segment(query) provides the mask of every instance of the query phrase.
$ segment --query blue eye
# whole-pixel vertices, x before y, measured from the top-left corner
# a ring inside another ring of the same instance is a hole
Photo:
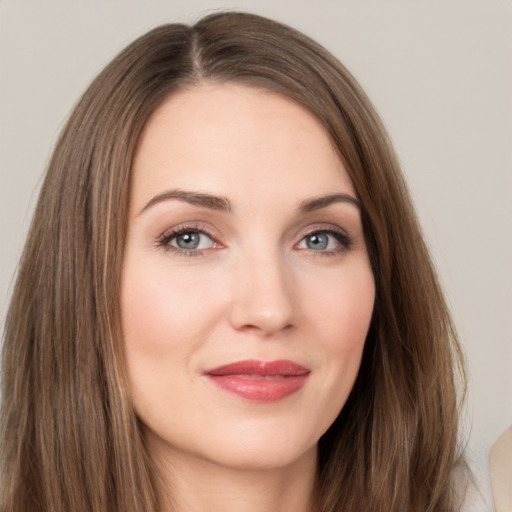
[[[200,246],[201,236],[198,232],[184,232],[186,233],[179,234],[175,236],[170,240],[170,244],[178,248],[190,250],[191,249],[196,249]]]
[[[198,229],[184,228],[166,234],[159,240],[158,245],[167,250],[172,250],[185,255],[198,255],[202,253],[200,251],[214,247],[215,243],[209,235]]]
[[[330,240],[330,236],[326,233],[318,232],[320,233],[315,233],[308,235],[305,239],[306,245],[309,249],[318,250],[324,250],[328,248]],[[332,239],[332,234],[331,237]]]
[[[347,235],[333,231],[327,230],[318,230],[307,235],[302,239],[298,245],[298,249],[307,249],[320,252],[337,252],[350,247],[351,241]]]

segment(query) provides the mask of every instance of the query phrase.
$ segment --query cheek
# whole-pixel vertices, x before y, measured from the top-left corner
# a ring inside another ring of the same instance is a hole
[[[194,399],[187,384],[190,380],[195,355],[209,335],[221,308],[218,300],[211,291],[215,289],[211,282],[205,287],[205,276],[192,272],[176,272],[164,263],[143,261],[129,255],[125,261],[121,297],[121,304],[124,344],[132,398],[135,409],[145,424],[152,426],[165,425],[173,431],[178,428],[174,423],[177,419],[168,413],[168,408],[185,410]]]
[[[370,267],[363,262],[358,261],[356,265],[347,266],[347,271],[334,276],[325,290],[318,290],[312,295],[309,307],[311,311],[315,311],[313,327],[318,335],[317,339],[323,350],[321,364],[327,369],[322,375],[322,396],[318,399],[327,403],[326,412],[329,416],[328,422],[333,421],[343,406],[351,390],[359,369],[363,350],[372,315],[375,296],[375,288],[373,276]]]
[[[145,423],[151,424],[155,421],[170,421],[163,411],[162,404],[171,404],[175,407],[180,407],[179,400],[192,400],[183,387],[190,379],[193,372],[194,358],[213,328],[221,307],[217,298],[213,296],[214,285],[205,286],[205,276],[192,272],[176,272],[164,262],[151,263],[127,257],[125,264],[121,294],[122,319],[125,353],[133,403],[139,415]]]
[[[352,265],[347,265],[344,271],[333,275],[325,284],[324,288],[318,286],[314,288],[310,286],[313,291],[310,295],[308,309],[315,312],[316,326],[322,333],[321,337],[328,346],[329,351],[344,350],[363,345],[369,326],[373,310],[375,295],[375,287],[373,275],[369,265],[365,261],[355,260]]]
[[[204,276],[191,272],[178,275],[169,268],[161,265],[140,264],[127,262],[122,291],[122,311],[125,342],[128,350],[133,349],[160,351],[166,354],[175,349],[190,348],[203,337],[220,306],[209,291],[214,287],[205,285]]]

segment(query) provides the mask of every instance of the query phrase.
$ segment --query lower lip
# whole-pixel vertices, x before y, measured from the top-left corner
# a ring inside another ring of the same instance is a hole
[[[219,376],[207,375],[210,380],[219,387],[224,390],[238,395],[246,399],[257,401],[272,402],[280,400],[300,390],[305,384],[309,374],[293,376],[262,377],[258,376],[251,377],[243,375],[233,375]]]

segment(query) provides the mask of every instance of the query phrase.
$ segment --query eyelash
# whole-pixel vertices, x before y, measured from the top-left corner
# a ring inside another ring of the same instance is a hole
[[[301,238],[299,242],[300,243],[308,237],[318,233],[327,234],[333,236],[340,245],[339,247],[329,250],[321,250],[307,249],[313,256],[328,257],[336,256],[349,250],[350,250],[354,242],[353,238],[343,231],[335,229],[331,226],[327,227],[318,227],[304,234]]]
[[[203,256],[208,249],[181,249],[173,246],[169,243],[177,236],[188,233],[198,233],[207,236],[212,240],[214,244],[221,245],[208,231],[203,228],[196,225],[184,225],[163,233],[156,241],[157,247],[162,249],[167,252],[172,252],[177,255],[185,257],[192,257]],[[318,233],[332,235],[341,246],[333,250],[322,250],[306,249],[314,256],[331,257],[350,250],[353,244],[353,239],[344,231],[334,229],[332,226],[323,228],[318,227],[302,235],[301,239],[295,246],[303,242],[306,238]]]
[[[208,237],[216,244],[220,245],[210,233],[203,228],[196,225],[184,225],[165,232],[158,238],[156,246],[167,252],[172,252],[177,255],[185,257],[190,257],[203,256],[205,251],[200,249],[191,249],[193,250],[182,249],[172,246],[170,243],[174,238],[180,235],[188,233],[199,233]]]

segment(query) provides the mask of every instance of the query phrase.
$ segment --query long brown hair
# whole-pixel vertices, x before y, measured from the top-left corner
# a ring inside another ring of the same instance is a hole
[[[293,29],[258,16],[240,13],[221,13],[208,16],[192,26],[175,24],[158,27],[128,46],[93,82],[72,114],[58,142],[47,172],[20,266],[6,324],[3,358],[1,429],[1,508],[7,512],[47,511],[102,512],[158,511],[157,473],[147,455],[138,423],[128,398],[119,310],[119,286],[130,192],[130,171],[139,136],[150,115],[173,92],[204,81],[233,82],[275,91],[293,99],[314,114],[325,127],[348,170],[362,205],[363,224],[377,289],[375,308],[358,377],[343,411],[319,442],[320,511],[452,511],[451,475],[459,457],[457,441],[458,409],[457,374],[463,376],[459,345],[390,142],[374,108],[349,72],[323,48]]]

